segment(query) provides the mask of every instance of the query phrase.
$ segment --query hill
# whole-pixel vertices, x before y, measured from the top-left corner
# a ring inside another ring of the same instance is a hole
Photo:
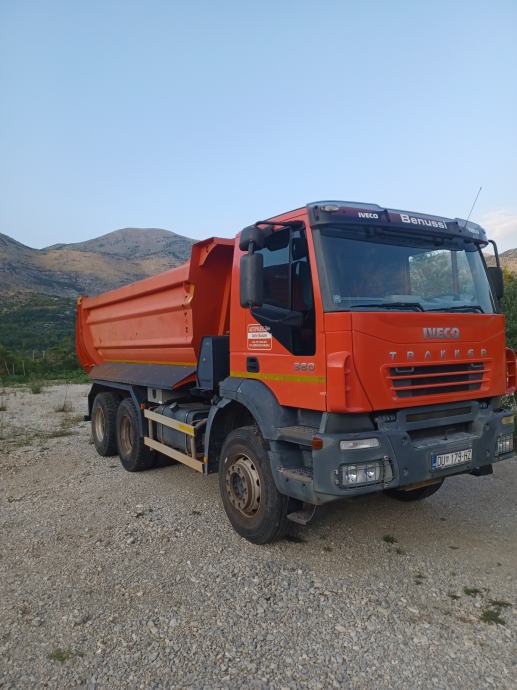
[[[188,258],[193,239],[162,229],[124,228],[85,242],[69,244],[59,244],[41,249],[34,249],[24,245],[4,234],[0,234],[0,293],[3,303],[17,301],[26,293],[74,298],[80,294],[96,294],[149,276],[181,264]]]
[[[502,266],[512,273],[517,274],[517,248],[514,248],[501,253],[500,257]]]
[[[192,243],[190,239],[167,230],[155,228],[142,229],[136,228],[123,228],[90,240],[78,243],[58,244],[48,247],[44,251],[70,250],[91,253],[89,252],[99,253],[128,258],[137,257],[141,259],[147,257],[172,257],[184,262]]]
[[[501,266],[508,271],[513,274],[517,275],[517,248],[513,249],[509,249],[504,252],[500,253],[500,258]],[[495,265],[495,257],[491,254],[484,254],[488,265],[491,266]]]

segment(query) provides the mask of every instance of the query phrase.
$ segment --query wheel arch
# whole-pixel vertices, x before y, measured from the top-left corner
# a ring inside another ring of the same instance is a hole
[[[208,418],[205,436],[205,446],[204,453],[207,460],[209,471],[216,471],[218,466],[219,455],[225,439],[229,433],[235,429],[243,426],[254,425],[258,426],[256,420],[248,407],[241,403],[227,398],[222,398],[217,405],[211,408]]]
[[[219,454],[225,438],[231,431],[242,426],[255,425],[259,430],[266,441],[275,439],[278,433],[278,428],[292,423],[294,413],[287,408],[281,406],[274,395],[268,387],[260,381],[230,377],[223,382],[220,387],[221,399],[210,411],[207,423],[205,438],[205,454],[210,472],[217,469]]]
[[[127,384],[107,382],[98,380],[93,382],[88,395],[88,417],[91,418],[94,400],[99,393],[108,392],[118,396],[120,400],[126,397],[131,397],[138,411],[140,411],[140,403],[145,400],[145,390],[140,391],[138,388]],[[143,415],[138,413],[139,431],[140,435],[144,435],[144,430]]]

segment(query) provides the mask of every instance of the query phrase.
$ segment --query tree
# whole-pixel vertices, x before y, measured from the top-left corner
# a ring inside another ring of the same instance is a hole
[[[517,351],[517,276],[504,269],[504,275],[505,293],[502,302],[502,307],[506,317],[506,333],[508,346]]]

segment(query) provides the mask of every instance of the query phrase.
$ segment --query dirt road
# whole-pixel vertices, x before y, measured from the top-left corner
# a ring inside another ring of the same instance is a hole
[[[288,540],[266,547],[254,547],[234,534],[220,505],[216,475],[205,479],[183,466],[166,464],[142,475],[125,473],[116,458],[99,458],[91,444],[89,425],[80,421],[85,411],[87,386],[52,386],[35,395],[27,389],[6,389],[0,395],[0,440],[0,688],[8,688],[248,688],[416,688],[509,690],[517,687],[517,463],[511,460],[496,466],[494,476],[479,478],[467,476],[449,480],[434,497],[416,504],[400,504],[382,494],[348,501],[321,510],[311,527],[294,528]]]

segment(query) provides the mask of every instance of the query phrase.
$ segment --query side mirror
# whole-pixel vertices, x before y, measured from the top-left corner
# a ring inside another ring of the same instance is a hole
[[[502,299],[504,292],[504,287],[503,272],[501,268],[496,266],[492,266],[487,268],[487,273],[491,288],[494,295],[498,300]]]
[[[239,239],[239,247],[241,251],[248,251],[250,243],[253,243],[254,249],[259,250],[263,248],[266,239],[271,234],[271,230],[264,229],[260,229],[255,224],[244,228],[241,232]]]
[[[262,306],[263,302],[263,255],[254,253],[243,255],[240,260],[240,303],[242,307],[249,308]]]

